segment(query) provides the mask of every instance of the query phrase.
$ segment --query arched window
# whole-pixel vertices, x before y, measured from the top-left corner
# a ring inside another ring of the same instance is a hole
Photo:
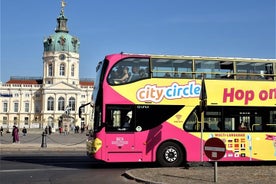
[[[75,69],[75,65],[73,64],[72,63],[71,70],[71,75],[73,78],[75,71],[74,73]]]
[[[71,110],[74,111],[75,111],[75,98],[71,97],[70,96],[69,103],[69,107],[71,107]]]
[[[51,62],[48,66],[48,76],[53,76],[53,66]]]
[[[49,97],[47,101],[47,110],[49,111],[53,111],[54,109],[54,98],[53,97]]]
[[[60,64],[60,76],[65,76],[65,64],[61,63],[63,64]]]
[[[63,97],[59,97],[58,102],[58,110],[60,111],[64,111],[65,107],[65,101]]]

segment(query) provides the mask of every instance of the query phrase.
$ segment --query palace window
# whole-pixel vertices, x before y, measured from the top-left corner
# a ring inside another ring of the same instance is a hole
[[[8,112],[8,103],[7,102],[3,102],[3,112]]]
[[[60,64],[60,76],[65,76],[65,64]]]
[[[49,97],[47,101],[47,110],[49,111],[53,111],[54,109],[54,98],[53,97]]]
[[[59,97],[58,102],[58,109],[59,111],[63,111],[65,108],[65,101],[63,97]]]
[[[69,107],[71,107],[71,110],[74,111],[75,111],[75,98],[71,97],[70,96],[69,103]]]
[[[71,69],[71,75],[73,78],[75,71],[75,66],[76,65],[72,64]]]
[[[24,120],[24,125],[28,125],[29,124],[28,121],[29,123],[29,118],[27,117],[25,117]]]
[[[5,126],[8,122],[8,119],[5,115],[3,118],[3,123]]]
[[[14,112],[18,112],[19,110],[19,104],[20,103],[16,102],[14,104]]]
[[[54,65],[50,64],[48,66],[48,76],[53,76],[53,66]]]
[[[25,112],[29,112],[29,102],[25,102]]]

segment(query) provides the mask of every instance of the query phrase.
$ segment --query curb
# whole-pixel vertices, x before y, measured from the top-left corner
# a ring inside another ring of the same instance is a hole
[[[125,172],[122,176],[126,177],[128,179],[135,180],[137,182],[142,182],[146,184],[162,184],[164,183],[156,182],[152,181],[141,178],[133,175],[128,171],[125,171]]]

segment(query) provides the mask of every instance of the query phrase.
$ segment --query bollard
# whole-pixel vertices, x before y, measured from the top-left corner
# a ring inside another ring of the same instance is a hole
[[[42,148],[46,148],[47,147],[46,138],[46,134],[43,130],[42,137],[42,141],[41,146]]]

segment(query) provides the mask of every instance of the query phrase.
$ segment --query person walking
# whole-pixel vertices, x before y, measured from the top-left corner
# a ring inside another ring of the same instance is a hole
[[[45,134],[48,134],[48,126],[46,126],[44,130]]]
[[[27,130],[24,126],[22,130],[23,136],[26,136],[27,132]]]
[[[13,139],[13,143],[17,142],[15,140],[15,126],[13,126],[12,135]]]
[[[61,135],[62,131],[62,127],[59,127],[59,132]]]
[[[49,134],[50,136],[52,132],[52,128],[49,124]]]
[[[1,136],[3,136],[3,127],[1,125],[0,132]]]
[[[14,124],[12,133],[13,139],[13,143],[19,143],[19,130]]]

